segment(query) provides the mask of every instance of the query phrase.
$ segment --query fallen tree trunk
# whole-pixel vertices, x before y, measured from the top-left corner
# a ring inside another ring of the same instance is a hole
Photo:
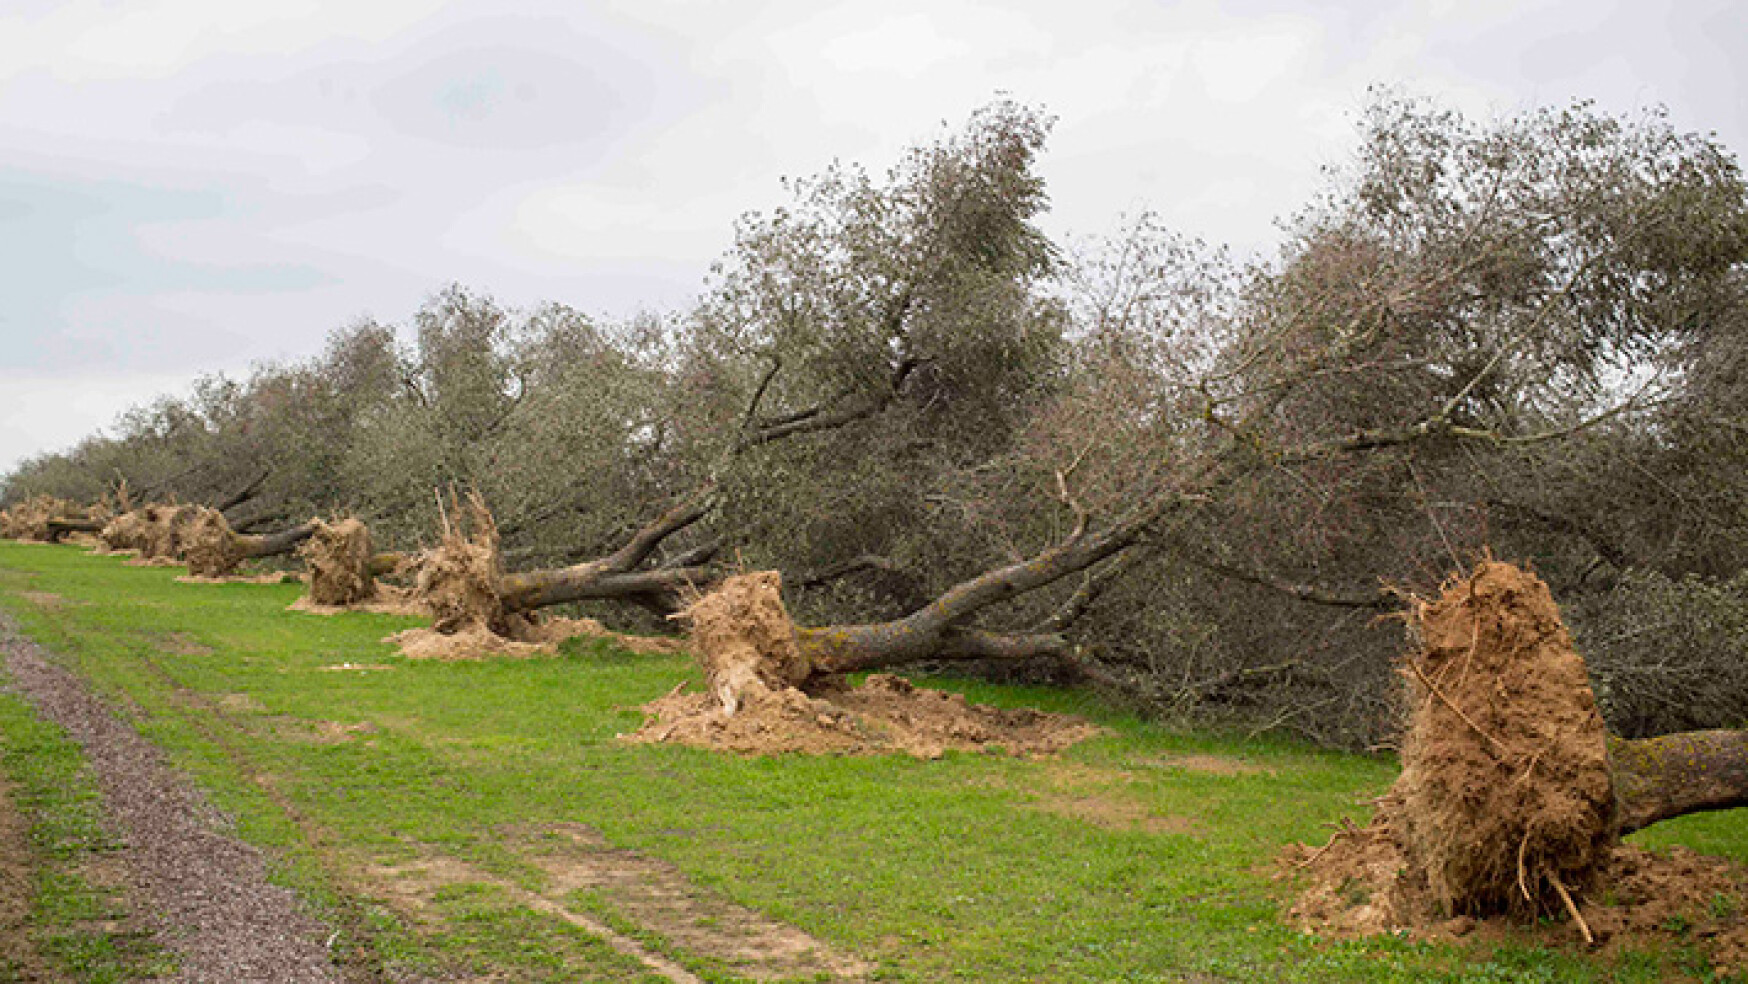
[[[1748,730],[1709,730],[1669,734],[1641,740],[1610,738],[1608,749],[1615,789],[1620,833],[1624,835],[1658,822],[1693,813],[1748,806]]]
[[[318,522],[314,520],[269,535],[247,535],[234,533],[221,511],[205,507],[190,507],[194,510],[181,537],[182,554],[193,577],[225,577],[233,574],[244,560],[288,554],[315,533]]]
[[[531,634],[537,610],[564,603],[588,600],[631,601],[665,614],[679,610],[684,594],[714,577],[714,570],[700,566],[671,566],[639,570],[665,538],[701,520],[712,509],[714,488],[706,486],[636,532],[623,546],[603,558],[563,568],[511,574],[503,572],[499,535],[490,510],[476,493],[464,503],[451,499],[456,515],[452,522],[446,515],[441,544],[414,559],[417,575],[413,597],[432,611],[435,631],[448,636],[481,629],[501,639],[515,641]],[[696,550],[676,559],[682,561],[696,559]]]
[[[61,542],[72,533],[100,534],[107,522],[87,519],[50,519],[46,525],[46,540],[52,543]]]

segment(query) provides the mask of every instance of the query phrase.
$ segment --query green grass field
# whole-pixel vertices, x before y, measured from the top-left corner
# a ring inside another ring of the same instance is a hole
[[[277,874],[341,931],[334,947],[364,972],[407,968],[509,981],[634,981],[658,979],[535,898],[615,927],[709,980],[743,980],[752,964],[707,942],[728,902],[749,908],[878,965],[873,979],[893,981],[1661,981],[1704,977],[1695,953],[1682,949],[1604,959],[1517,942],[1478,942],[1461,948],[1390,939],[1338,944],[1301,936],[1278,918],[1292,887],[1274,878],[1274,859],[1289,842],[1327,840],[1328,825],[1389,785],[1394,762],[1271,742],[1179,733],[1109,709],[1080,694],[940,680],[982,702],[1083,713],[1110,730],[1052,761],[954,753],[934,762],[899,758],[743,758],[615,740],[640,725],[639,705],[696,676],[684,658],[630,654],[601,643],[572,644],[560,658],[439,663],[406,661],[378,640],[409,620],[359,614],[325,617],[286,611],[299,585],[180,585],[176,569],[134,568],[72,548],[0,543],[0,601],[31,635],[108,697],[205,787],[243,837],[272,851]],[[1663,824],[1644,838],[1748,860],[1748,822],[1727,813]],[[689,929],[656,918],[634,883],[652,870],[704,900]],[[43,726],[14,711],[0,715],[10,771],[30,768],[20,734]],[[1236,767],[1219,771],[1186,767],[1185,756],[1218,756]],[[616,864],[633,872],[616,881],[586,874]],[[563,880],[573,861],[586,872],[573,883]],[[39,913],[46,934],[57,916]]]

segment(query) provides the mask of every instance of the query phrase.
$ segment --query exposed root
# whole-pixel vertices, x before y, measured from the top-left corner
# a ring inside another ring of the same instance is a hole
[[[309,571],[309,599],[314,606],[349,607],[360,605],[378,596],[378,586],[371,568],[373,553],[372,539],[366,524],[355,518],[347,518],[331,523],[318,523],[312,536],[298,547],[298,553]]]
[[[733,716],[746,695],[800,687],[812,674],[811,664],[801,651],[781,597],[781,575],[776,571],[734,575],[686,607],[678,617],[690,622],[692,639],[711,691],[727,716]]]
[[[55,519],[83,515],[84,511],[71,502],[46,495],[38,495],[25,500],[5,510],[0,510],[0,538],[41,542],[50,540],[49,522]]]
[[[247,555],[242,542],[220,511],[204,506],[184,506],[177,542],[191,576],[202,578],[225,578],[235,573]]]
[[[530,618],[505,606],[502,589],[503,575],[497,526],[489,510],[478,493],[470,493],[465,503],[453,502],[456,515],[452,520],[445,512],[441,543],[417,557],[414,595],[433,615],[435,631],[449,636],[481,629],[510,642],[522,638],[531,628]]]
[[[1613,792],[1605,731],[1585,670],[1545,585],[1531,574],[1491,561],[1480,564],[1469,579],[1450,583],[1437,601],[1418,604],[1415,614],[1425,652],[1412,661],[1411,712],[1403,744],[1401,777],[1404,835],[1414,861],[1424,869],[1441,908],[1454,915],[1486,915],[1503,911],[1531,917],[1557,902],[1535,893],[1539,883],[1589,885],[1615,837]],[[1524,898],[1515,857],[1523,853],[1532,898]]]
[[[1569,915],[1579,929],[1587,945],[1595,946],[1595,938],[1569,892],[1556,874],[1549,872],[1548,877],[1557,892]]]

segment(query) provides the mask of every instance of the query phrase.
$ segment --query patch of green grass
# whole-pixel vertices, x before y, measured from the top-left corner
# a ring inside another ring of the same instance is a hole
[[[0,545],[0,602],[98,688],[130,706],[140,728],[201,781],[249,839],[278,850],[280,877],[333,912],[350,913],[357,958],[376,965],[496,967],[513,980],[551,980],[595,944],[573,927],[480,887],[439,890],[416,919],[377,901],[369,871],[446,854],[530,891],[544,891],[545,876],[526,861],[527,833],[555,823],[588,824],[612,844],[672,864],[698,887],[787,922],[879,964],[881,981],[1642,981],[1688,973],[1682,954],[1650,954],[1609,962],[1548,948],[1479,942],[1447,947],[1385,939],[1320,943],[1285,927],[1278,916],[1292,886],[1273,878],[1274,860],[1289,842],[1327,840],[1328,824],[1387,787],[1396,770],[1389,760],[1324,752],[1287,742],[1184,733],[1102,707],[1085,694],[934,679],[982,702],[1084,713],[1108,732],[1050,761],[952,752],[936,762],[897,757],[737,757],[615,740],[641,723],[639,706],[698,674],[684,657],[629,654],[598,642],[569,644],[556,659],[408,662],[379,641],[409,620],[359,614],[324,617],[286,611],[297,585],[177,585],[173,571],[129,567],[75,549]],[[1180,820],[1159,833],[1078,819],[1058,801],[1112,798],[1148,816]],[[1748,859],[1748,832],[1737,822],[1656,828],[1699,849]],[[1249,769],[1225,775],[1183,767],[1187,754],[1236,758]],[[321,721],[370,726],[339,742],[308,739]],[[162,644],[174,632],[212,651],[185,656]],[[18,597],[25,584],[68,600],[48,607]],[[578,901],[618,920],[609,898]],[[387,665],[386,671],[330,670],[340,663]],[[714,968],[709,954],[678,955],[693,967]]]
[[[142,929],[131,924],[120,888],[90,878],[92,866],[115,847],[102,828],[98,796],[79,749],[60,728],[38,719],[21,697],[0,692],[0,765],[10,785],[10,801],[27,825],[33,859],[27,935],[40,960],[65,980],[103,984],[172,973],[176,965],[171,955],[153,943]],[[27,979],[22,968],[0,969],[0,980]]]

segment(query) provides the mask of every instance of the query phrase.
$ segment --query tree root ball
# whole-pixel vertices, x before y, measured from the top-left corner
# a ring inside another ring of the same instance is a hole
[[[372,539],[366,524],[355,518],[347,518],[331,523],[318,523],[312,536],[297,549],[309,572],[309,597],[314,604],[339,607],[362,604],[377,596],[377,584],[370,568],[373,551]]]
[[[465,505],[457,504],[459,515],[452,523],[446,519],[441,543],[418,556],[413,598],[432,613],[435,631],[450,636],[478,627],[506,640],[522,640],[532,628],[532,618],[510,609],[504,602],[499,533],[489,510],[477,493],[470,495]]]
[[[691,637],[713,695],[731,717],[749,691],[771,692],[800,687],[813,674],[811,665],[798,646],[795,628],[781,598],[781,576],[776,570],[734,575],[687,606],[678,616],[691,624]]]
[[[186,506],[178,519],[176,542],[188,567],[190,576],[204,578],[221,578],[233,574],[247,556],[242,543],[220,511],[204,506]]]
[[[1545,584],[1533,575],[1505,563],[1487,561],[1468,577],[1448,582],[1437,600],[1417,605],[1413,615],[1422,651],[1406,661],[1411,711],[1402,746],[1403,771],[1397,785],[1406,847],[1442,908],[1454,915],[1561,911],[1559,893],[1589,889],[1616,836],[1615,809],[1606,733],[1585,669]]]
[[[980,751],[1001,750],[1014,755],[1049,755],[1098,733],[1097,727],[1081,719],[1024,709],[1007,710],[969,704],[961,695],[916,687],[900,677],[875,673],[859,687],[847,688],[839,677],[817,673],[799,645],[796,630],[782,602],[780,574],[768,571],[734,575],[687,606],[680,616],[691,623],[691,646],[706,674],[708,691],[702,694],[674,692],[645,706],[649,719],[628,741],[679,744],[747,754],[882,754],[897,752],[935,759],[950,749]]]
[[[45,495],[38,495],[25,500],[5,510],[0,512],[0,538],[30,541],[47,541],[49,537],[49,522],[54,519],[82,514],[81,510],[68,501]]]
[[[1429,932],[1451,920],[1496,916],[1518,920],[1576,915],[1619,859],[1618,822],[1606,731],[1581,661],[1545,584],[1527,571],[1489,560],[1444,584],[1438,599],[1415,604],[1410,624],[1417,646],[1402,662],[1408,700],[1401,750],[1402,772],[1365,829],[1349,825],[1328,844],[1295,864],[1312,881],[1291,912],[1294,921],[1320,931],[1359,935],[1400,930]]]

